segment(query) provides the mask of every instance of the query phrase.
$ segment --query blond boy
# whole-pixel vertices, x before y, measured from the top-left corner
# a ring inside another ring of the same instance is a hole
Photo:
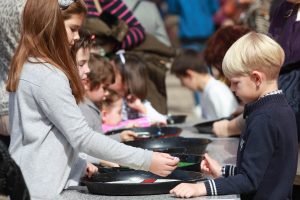
[[[277,81],[279,72],[284,60],[284,53],[281,47],[273,40],[267,36],[259,33],[251,32],[241,38],[233,44],[226,54],[222,65],[225,75],[231,82],[231,88],[240,99],[246,104],[244,112],[244,117],[246,121],[246,125],[240,136],[240,141],[237,154],[237,161],[236,166],[226,165],[222,167],[215,161],[206,154],[204,159],[201,164],[201,168],[203,172],[208,174],[215,178],[198,184],[183,184],[179,185],[169,192],[179,197],[187,197],[209,195],[241,194],[241,199],[270,199],[275,200],[288,199],[292,199],[292,188],[297,166],[297,155],[298,149],[296,120],[293,112],[286,100],[281,90],[278,90]]]

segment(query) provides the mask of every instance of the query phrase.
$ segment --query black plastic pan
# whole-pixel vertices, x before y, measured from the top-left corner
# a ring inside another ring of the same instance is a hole
[[[225,119],[230,120],[233,118],[231,117],[224,117],[226,118],[222,118],[214,120],[204,122],[196,124],[194,126],[200,134],[201,133],[206,133],[210,134],[214,133],[212,131],[213,122],[214,123],[218,121],[224,120]]]
[[[110,131],[105,133],[105,135],[111,135],[120,133],[125,130],[129,130],[137,133],[138,135],[138,139],[158,138],[171,137],[178,136],[182,131],[182,129],[177,127],[145,127],[143,128],[135,128],[121,129]]]
[[[167,118],[167,123],[170,124],[175,124],[184,123],[186,120],[187,115],[169,115]]]
[[[171,138],[152,139],[144,140],[140,140],[125,142],[125,144],[136,147],[138,147],[155,151],[161,152],[172,153],[193,154],[200,155],[204,153],[206,148],[207,144],[211,142],[211,140],[202,138],[189,138],[177,137],[173,137]]]
[[[143,195],[164,194],[169,193],[170,190],[180,183],[185,182],[194,182],[204,180],[203,173],[178,170],[175,170],[173,173],[166,177],[161,177],[153,174],[149,172],[141,171],[135,171],[123,171],[112,173],[98,173],[90,178],[83,181],[87,187],[90,193],[94,194],[105,195],[120,196],[127,195],[125,196],[139,195]]]

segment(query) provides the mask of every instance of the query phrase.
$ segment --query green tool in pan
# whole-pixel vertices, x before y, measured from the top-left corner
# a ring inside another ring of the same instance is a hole
[[[188,162],[179,162],[177,165],[177,167],[185,167],[190,166],[195,164],[196,163]]]

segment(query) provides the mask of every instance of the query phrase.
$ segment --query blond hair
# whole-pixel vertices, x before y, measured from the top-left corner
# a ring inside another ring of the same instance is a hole
[[[284,52],[280,45],[268,36],[264,34],[254,32],[250,32],[239,39],[232,45],[226,53],[222,64],[222,68],[224,72],[225,76],[229,78],[235,75],[250,75],[251,72],[255,70],[265,73],[267,78],[271,80],[277,79],[280,69],[284,61]]]

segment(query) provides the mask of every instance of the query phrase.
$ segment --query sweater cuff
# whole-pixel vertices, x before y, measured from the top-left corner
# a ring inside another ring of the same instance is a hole
[[[212,179],[205,181],[204,184],[206,188],[207,194],[207,196],[214,196],[218,195],[217,189],[215,183],[216,182]]]
[[[236,174],[236,167],[233,165],[226,165],[222,167],[221,172],[223,177],[225,177],[232,176]]]
[[[146,171],[150,171],[150,168],[152,161],[153,152],[148,150],[144,150],[145,156],[145,160],[141,167],[141,170]]]

